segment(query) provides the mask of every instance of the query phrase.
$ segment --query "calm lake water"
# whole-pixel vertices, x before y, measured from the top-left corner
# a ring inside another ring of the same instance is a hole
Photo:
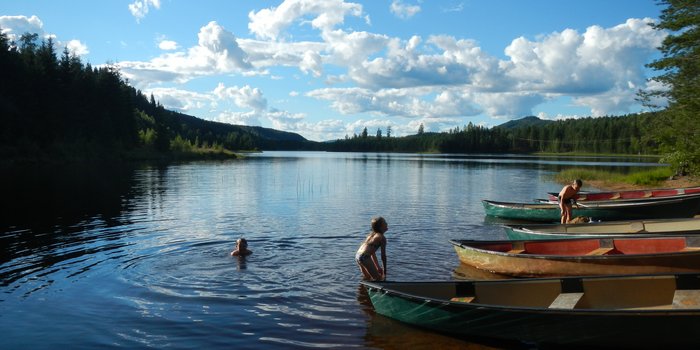
[[[497,348],[413,328],[375,314],[359,285],[360,273],[354,261],[354,252],[367,233],[371,217],[382,214],[388,221],[388,280],[449,280],[466,276],[448,239],[475,238],[506,238],[499,226],[484,216],[481,199],[530,201],[562,187],[547,176],[572,165],[618,169],[657,165],[639,160],[603,158],[546,158],[515,156],[380,154],[304,152],[264,152],[241,160],[152,165],[1,169],[4,200],[0,228],[0,349],[65,349],[128,348],[218,349],[357,348],[397,349],[418,348]],[[242,260],[228,256],[238,237],[246,237],[254,254]]]

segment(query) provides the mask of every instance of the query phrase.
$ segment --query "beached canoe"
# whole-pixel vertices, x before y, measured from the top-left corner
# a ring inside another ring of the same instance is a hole
[[[677,188],[665,189],[630,190],[618,191],[592,192],[580,192],[575,198],[580,201],[620,200],[629,199],[662,198],[668,198],[680,195],[693,194],[700,193],[700,186],[696,187]],[[549,200],[556,201],[558,194],[557,192],[548,192]]]
[[[603,221],[614,220],[654,219],[663,218],[688,218],[692,217],[700,212],[700,194],[691,194],[668,199],[640,202],[622,202],[618,203],[608,202],[597,203],[593,202],[583,203],[573,206],[572,217],[581,216]],[[558,205],[553,203],[526,203],[502,202],[487,200],[482,200],[486,215],[507,219],[547,222],[556,222],[560,220],[560,209]]]
[[[700,272],[700,236],[652,236],[650,237],[547,240],[521,241],[506,240],[496,241],[450,240],[461,262],[489,272],[519,277],[564,276],[576,276],[595,275]]]
[[[580,224],[512,224],[503,226],[508,239],[515,240],[565,239],[582,238],[596,238],[618,236],[670,235],[677,235],[700,234],[700,218],[681,218],[677,219],[663,219],[595,222]]]
[[[414,282],[362,282],[377,313],[409,324],[463,337],[478,339],[487,338],[541,345],[549,344],[562,347],[582,346],[587,347],[672,349],[685,348],[697,348],[700,340],[700,274],[679,274],[675,275],[652,275],[619,276],[476,281]]]

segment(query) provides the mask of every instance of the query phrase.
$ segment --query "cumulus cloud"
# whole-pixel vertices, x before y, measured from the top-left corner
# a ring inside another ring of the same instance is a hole
[[[43,22],[35,15],[30,17],[24,16],[0,16],[0,27],[10,40],[17,41],[23,33],[36,33],[41,38],[45,37],[46,35],[43,28]]]
[[[504,51],[511,59],[504,63],[508,77],[517,83],[517,89],[523,92],[541,94],[572,95],[577,104],[591,108],[593,115],[625,112],[635,103],[634,98],[637,87],[645,86],[644,64],[660,45],[666,35],[662,32],[657,31],[648,25],[652,19],[629,19],[623,24],[607,29],[597,26],[590,26],[582,35],[571,29],[551,34],[538,41],[531,41],[521,37],[514,40]]]
[[[362,16],[362,5],[353,3],[346,3],[342,0],[286,0],[279,6],[261,10],[257,12],[251,11],[249,14],[249,30],[259,38],[266,39],[277,40],[285,29],[295,22],[308,16],[313,17],[310,22],[313,28],[318,29],[325,32],[331,30],[337,25],[343,23],[345,15]]]
[[[257,111],[264,111],[267,107],[267,100],[263,95],[262,91],[258,88],[252,88],[247,85],[240,88],[236,86],[226,88],[223,83],[219,83],[217,87],[215,88],[214,93],[219,99],[231,99],[238,107],[245,108],[251,108]]]
[[[169,51],[176,50],[180,47],[179,46],[176,41],[168,40],[162,40],[158,43],[158,47],[162,50],[167,50]]]
[[[151,6],[159,10],[160,6],[160,0],[137,0],[127,6],[132,15],[136,18],[137,22],[144,18],[148,13]]]
[[[196,77],[239,72],[252,69],[245,51],[241,49],[235,36],[217,23],[213,21],[200,29],[198,36],[198,45],[190,48],[186,51],[163,54],[147,62],[133,61],[124,61],[117,63],[123,74],[138,86],[146,86],[150,84],[175,81],[181,83],[188,81]]]
[[[80,56],[88,55],[89,51],[88,46],[80,41],[75,39],[66,42],[57,39],[56,35],[45,32],[43,26],[43,22],[36,16],[26,17],[28,16],[0,16],[0,27],[3,33],[7,34],[8,39],[17,43],[23,34],[28,33],[37,34],[40,41],[41,40],[52,38],[57,52],[61,52],[65,46],[73,54]]]
[[[575,104],[590,108],[592,116],[628,112],[636,103],[635,98],[637,89],[646,87],[644,66],[666,35],[647,25],[653,21],[648,19],[629,19],[625,23],[609,28],[591,26],[583,33],[568,29],[531,40],[522,37],[515,40],[504,50],[509,59],[501,60],[487,54],[473,41],[446,36],[433,36],[425,40],[416,36],[406,40],[387,38],[383,41],[385,54],[371,59],[360,55],[346,60],[342,50],[330,51],[334,56],[327,59],[328,62],[343,62],[347,64],[348,77],[358,87],[329,89],[320,89],[309,92],[307,96],[328,101],[334,109],[344,114],[374,113],[419,118],[425,116],[467,116],[483,112],[493,117],[512,118],[530,115],[535,107],[545,102],[565,96],[571,96]],[[345,36],[343,40],[329,41],[330,46],[335,42],[345,45],[353,44],[352,35],[334,30],[333,35]],[[446,93],[451,97],[439,101],[434,97]]]
[[[142,91],[146,95],[153,94],[154,98],[166,108],[186,113],[193,110],[203,108],[212,104],[215,100],[209,93],[201,93],[169,87],[170,88],[155,88]]]
[[[66,43],[66,47],[69,51],[70,52],[78,56],[84,56],[88,54],[89,54],[89,50],[87,46],[80,41],[78,40],[71,40]]]
[[[254,111],[242,112],[238,112],[224,111],[219,114],[214,120],[219,122],[237,125],[257,126],[261,126],[260,118],[261,116],[259,112]]]
[[[407,19],[412,17],[422,10],[419,5],[410,5],[406,4],[399,0],[393,0],[390,6],[390,12],[398,17],[403,19]]]
[[[446,89],[436,94],[432,88],[414,88],[373,90],[360,88],[326,88],[309,91],[306,96],[318,99],[330,101],[332,107],[343,114],[351,114],[372,113],[387,116],[397,116],[413,118],[427,118],[469,116],[477,115],[481,111],[471,102],[474,98],[467,93],[458,89]],[[435,95],[432,99],[425,97]]]

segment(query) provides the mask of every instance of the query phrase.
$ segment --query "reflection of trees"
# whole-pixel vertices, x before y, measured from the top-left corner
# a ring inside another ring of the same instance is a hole
[[[125,245],[120,239],[124,232],[114,227],[124,225],[123,213],[130,199],[137,195],[133,190],[134,169],[128,165],[86,164],[73,164],[64,166],[7,167],[0,171],[0,180],[5,186],[3,211],[0,215],[0,268],[0,285],[7,285],[17,279],[41,269],[97,252],[119,248]],[[89,244],[98,240],[103,241],[99,244]]]

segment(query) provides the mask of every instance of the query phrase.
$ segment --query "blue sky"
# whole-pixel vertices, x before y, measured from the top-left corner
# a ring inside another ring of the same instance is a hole
[[[654,73],[643,66],[659,56],[658,47],[666,34],[652,29],[647,24],[658,20],[662,8],[652,0],[599,0],[577,1],[545,0],[447,0],[443,1],[403,0],[344,1],[340,0],[235,1],[109,0],[102,1],[0,0],[0,28],[13,39],[27,31],[55,39],[60,51],[66,46],[92,65],[115,64],[132,86],[156,97],[165,107],[204,119],[236,124],[257,125],[298,133],[310,140],[323,141],[359,134],[365,126],[372,135],[391,126],[392,136],[415,134],[421,122],[427,131],[444,131],[472,123],[489,127],[529,115],[550,119],[627,114],[643,110],[634,99],[638,90],[661,88],[648,80]]]

